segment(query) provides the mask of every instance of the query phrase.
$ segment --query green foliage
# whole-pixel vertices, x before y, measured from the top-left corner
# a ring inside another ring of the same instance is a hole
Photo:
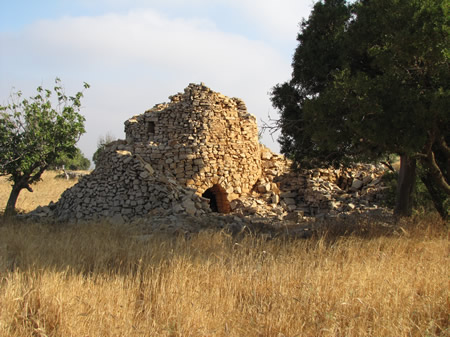
[[[63,166],[67,169],[72,170],[88,170],[91,164],[90,160],[85,157],[79,148],[77,148],[75,154],[71,155],[65,154],[60,155],[56,160],[53,165],[49,167],[53,169],[60,168]]]
[[[10,175],[9,179],[13,182],[13,188],[6,208],[5,215],[10,215],[14,213],[16,200],[22,188],[26,188],[31,191],[30,185],[39,180],[43,172],[59,158],[64,155],[71,157],[75,156],[77,149],[75,145],[81,135],[85,132],[84,125],[85,118],[80,114],[83,92],[78,92],[73,96],[67,96],[57,77],[53,91],[38,86],[36,95],[27,99],[23,98],[20,91],[12,95],[9,104],[5,106],[0,106],[0,175]],[[84,89],[89,88],[89,84],[84,83]]]
[[[280,111],[280,118],[277,125],[281,130],[280,144],[281,152],[292,158],[296,164],[300,164],[304,166],[314,166],[324,162],[330,164],[343,159],[349,151],[348,147],[344,142],[340,144],[333,142],[336,146],[336,150],[330,150],[322,140],[330,140],[331,136],[341,133],[342,123],[338,123],[318,125],[306,115],[305,104],[309,98],[314,97],[325,90],[335,71],[343,66],[343,57],[346,49],[343,37],[346,24],[351,17],[351,6],[348,6],[344,0],[317,2],[308,20],[304,20],[301,25],[301,30],[297,38],[299,45],[294,55],[293,62],[293,75],[291,81],[274,86],[272,93],[272,102],[275,108]],[[329,134],[324,137],[318,133],[328,127]]]
[[[105,147],[112,142],[116,140],[116,137],[109,133],[108,132],[105,136],[101,136],[98,141],[97,144],[97,149],[95,153],[93,155],[92,159],[95,165],[97,165],[100,157],[101,156],[103,152]]]
[[[429,171],[437,188],[450,195],[450,178],[445,168],[450,157],[449,139],[450,129],[450,58],[450,20],[448,0],[388,0],[366,1],[324,0],[316,3],[308,20],[302,22],[301,29],[297,39],[299,43],[293,59],[293,75],[290,81],[274,86],[272,93],[273,106],[280,111],[280,118],[276,125],[281,129],[280,143],[282,152],[293,159],[297,165],[331,164],[381,159],[390,154],[397,154],[420,161]],[[443,160],[436,160],[438,151]]]

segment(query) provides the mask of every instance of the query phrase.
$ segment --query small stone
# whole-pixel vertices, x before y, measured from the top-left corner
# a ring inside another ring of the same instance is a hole
[[[276,204],[275,205],[279,203],[280,201],[280,196],[276,194],[272,194],[272,197],[271,198],[272,204]]]
[[[272,153],[268,151],[264,151],[263,153],[262,151],[261,158],[264,160],[268,160],[272,159]]]
[[[280,197],[284,199],[287,198],[294,198],[298,196],[298,193],[296,192],[292,192],[292,191],[290,192],[284,192],[280,194]]]
[[[271,189],[271,184],[269,183],[265,184],[258,185],[257,189],[259,193],[266,193],[270,191]]]
[[[298,222],[302,220],[304,215],[304,212],[302,211],[294,211],[289,213],[283,218],[286,220],[295,221],[293,222]]]
[[[354,180],[350,188],[351,191],[356,191],[361,189],[364,184],[362,183],[364,182],[358,179],[354,179]]]
[[[195,216],[196,210],[195,204],[190,198],[186,198],[183,202],[182,205],[188,215]]]
[[[368,185],[373,179],[373,174],[369,175],[368,175],[363,178],[363,185]]]

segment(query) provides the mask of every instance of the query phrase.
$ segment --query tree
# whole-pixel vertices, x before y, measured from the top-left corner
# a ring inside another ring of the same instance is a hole
[[[308,163],[344,163],[359,160],[375,160],[391,154],[400,154],[401,165],[397,190],[395,213],[400,216],[411,215],[411,194],[414,188],[416,169],[418,162],[426,168],[433,185],[446,195],[450,194],[448,168],[450,157],[449,145],[450,119],[448,108],[450,104],[450,76],[449,5],[445,0],[361,0],[354,2],[342,0],[327,0],[316,3],[308,20],[303,22],[298,37],[299,44],[294,55],[292,79],[288,82],[275,86],[272,92],[272,103],[282,113],[277,125],[281,130],[281,151],[293,158],[297,165]],[[440,159],[436,159],[437,151]]]
[[[98,163],[98,161],[106,146],[112,142],[116,140],[116,137],[109,133],[108,132],[105,136],[101,136],[98,141],[97,144],[97,149],[95,153],[93,155],[92,159],[95,165],[99,164]]]
[[[12,95],[9,104],[5,106],[0,106],[0,175],[9,175],[9,179],[12,183],[12,190],[5,211],[5,216],[15,215],[15,207],[18,196],[22,189],[26,189],[32,192],[31,185],[40,180],[42,173],[62,155],[73,156],[77,149],[75,145],[81,135],[85,132],[84,125],[85,118],[80,114],[82,92],[78,92],[73,96],[67,96],[60,84],[60,80],[57,77],[53,91],[37,87],[37,95],[24,100],[20,91]],[[56,108],[52,107],[52,92],[56,93]],[[84,82],[84,89],[90,88],[88,84]]]
[[[77,147],[74,153],[70,155],[66,154],[61,154],[56,160],[49,168],[54,169],[59,168],[63,166],[67,169],[72,170],[88,170],[91,164],[90,160],[86,158],[78,147]]]

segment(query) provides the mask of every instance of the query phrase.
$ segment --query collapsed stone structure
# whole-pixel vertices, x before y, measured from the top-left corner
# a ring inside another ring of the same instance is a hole
[[[213,196],[220,212],[229,212],[229,201],[242,197],[251,190],[261,174],[261,159],[256,118],[248,113],[244,102],[237,98],[229,98],[208,88],[204,84],[197,85],[191,84],[181,93],[170,97],[170,103],[159,104],[141,115],[135,116],[125,122],[126,143],[133,144],[134,152],[139,155],[155,169],[165,175],[173,176],[179,184],[195,189],[200,195]]]
[[[229,98],[208,88],[203,84],[190,84],[183,92],[170,97],[170,102],[156,105],[151,109],[126,121],[125,126],[126,139],[114,142],[107,146],[99,159],[96,169],[89,175],[81,178],[78,184],[65,192],[57,203],[36,211],[38,215],[50,215],[60,221],[81,221],[108,218],[118,222],[127,222],[153,215],[167,215],[186,214],[196,217],[212,212],[227,213],[231,212],[243,216],[256,213],[273,216],[282,219],[295,213],[297,220],[306,216],[332,215],[376,207],[382,187],[379,178],[383,170],[374,166],[360,166],[355,171],[340,169],[321,169],[297,172],[291,172],[289,163],[283,156],[275,154],[259,143],[255,116],[249,114],[243,101],[237,98]]]

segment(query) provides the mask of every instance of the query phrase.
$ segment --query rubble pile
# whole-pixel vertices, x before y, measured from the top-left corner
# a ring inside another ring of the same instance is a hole
[[[313,217],[330,217],[352,213],[360,213],[378,209],[382,203],[386,187],[382,184],[382,176],[385,172],[384,167],[367,164],[360,164],[345,168],[319,168],[307,170],[303,169],[296,171],[290,169],[291,163],[282,156],[271,153],[267,148],[262,148],[262,165],[263,169],[262,176],[258,181],[251,194],[247,197],[231,203],[233,211],[245,214],[259,214],[267,216],[276,216],[280,218],[303,220]]]

